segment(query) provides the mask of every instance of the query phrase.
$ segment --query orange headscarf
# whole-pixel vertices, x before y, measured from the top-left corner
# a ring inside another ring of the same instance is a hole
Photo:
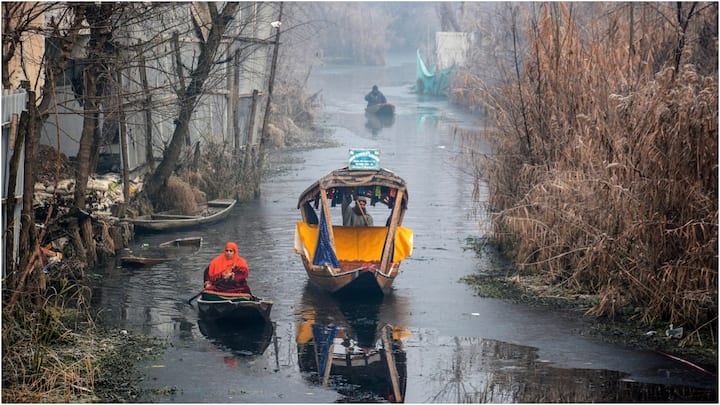
[[[228,250],[232,249],[234,253],[231,259],[227,259],[225,252],[222,253],[212,260],[209,265],[208,275],[210,279],[214,281],[221,276],[224,271],[232,269],[233,266],[237,267],[246,278],[249,271],[249,268],[246,260],[238,255],[238,246],[233,242],[228,242],[225,246],[224,250]]]

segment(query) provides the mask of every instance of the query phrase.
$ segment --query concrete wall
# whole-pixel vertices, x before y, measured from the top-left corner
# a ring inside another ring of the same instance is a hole
[[[454,32],[436,32],[436,48],[437,66],[438,70],[443,70],[452,67],[453,65],[460,66],[464,66],[467,60],[468,51],[472,42],[472,37],[470,33]]]

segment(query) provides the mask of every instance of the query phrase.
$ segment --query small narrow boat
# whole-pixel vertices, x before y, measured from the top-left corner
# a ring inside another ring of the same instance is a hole
[[[297,208],[301,210],[302,220],[296,223],[294,251],[300,256],[310,281],[321,288],[333,293],[366,294],[382,295],[389,292],[393,282],[400,272],[401,261],[412,254],[413,230],[401,226],[407,208],[408,196],[406,182],[396,174],[384,168],[366,169],[369,165],[361,161],[356,170],[352,155],[350,166],[333,171],[315,182],[300,195]],[[385,226],[347,227],[333,224],[333,216],[341,218],[340,207],[330,210],[338,204],[338,198],[348,194],[367,196],[373,206],[378,202],[391,209],[389,219],[380,221]],[[372,154],[355,153],[358,159]]]
[[[270,313],[273,305],[272,301],[257,298],[250,294],[244,293],[223,293],[203,291],[197,301],[200,316],[207,321],[229,320],[238,323],[249,324],[266,322],[270,322]]]
[[[126,267],[144,267],[179,259],[184,255],[195,252],[200,249],[202,242],[202,237],[188,237],[184,238],[180,238],[158,244],[158,249],[143,249],[143,255],[126,255],[119,258],[121,266]]]
[[[202,237],[187,237],[185,238],[180,238],[165,242],[158,245],[161,248],[188,248],[199,249],[202,244]]]
[[[367,106],[365,110],[367,114],[368,113],[379,115],[393,115],[395,112],[395,106],[390,103],[381,103]]]
[[[158,232],[165,231],[173,231],[213,223],[227,217],[236,203],[236,199],[215,199],[207,202],[207,206],[197,213],[193,215],[183,215],[177,212],[169,211],[136,217],[127,219],[128,222],[134,225],[135,230],[140,231]]]

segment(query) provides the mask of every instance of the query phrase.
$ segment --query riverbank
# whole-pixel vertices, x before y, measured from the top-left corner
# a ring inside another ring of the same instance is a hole
[[[586,314],[601,298],[597,295],[584,294],[562,285],[554,284],[544,277],[535,275],[523,275],[507,263],[499,263],[496,267],[500,271],[490,274],[477,274],[467,277],[463,281],[473,287],[478,296],[501,299],[536,307],[545,307],[554,311],[567,311],[585,318],[588,322],[588,328],[578,333],[630,348],[653,351],[687,364],[702,372],[717,375],[718,361],[716,325],[693,331],[683,330],[681,335],[679,329],[683,325],[671,325],[665,322],[658,322],[648,325],[638,319],[639,309],[622,309],[613,317],[596,317]],[[490,247],[473,242],[473,249],[481,254]],[[500,254],[493,251],[493,256]]]

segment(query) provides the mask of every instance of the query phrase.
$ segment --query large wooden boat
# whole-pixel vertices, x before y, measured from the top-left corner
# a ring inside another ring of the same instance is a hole
[[[382,103],[378,104],[368,105],[365,110],[366,113],[390,116],[394,115],[395,111],[395,106],[390,103]]]
[[[401,226],[408,202],[408,193],[405,180],[389,170],[382,168],[362,170],[352,170],[352,161],[349,166],[334,171],[316,181],[300,195],[297,207],[301,210],[302,218],[296,225],[294,250],[301,258],[310,281],[321,288],[333,293],[358,292],[363,294],[374,293],[385,294],[389,292],[393,282],[399,273],[401,261],[412,254],[413,231]],[[337,200],[348,193],[366,196],[372,206],[379,202],[392,210],[385,226],[347,227],[333,224],[332,217],[342,218]],[[331,214],[331,208],[336,206],[335,214]],[[319,214],[314,210],[319,209]]]
[[[273,302],[255,297],[250,294],[240,293],[220,293],[203,291],[201,295],[197,300],[200,317],[207,321],[217,321],[221,320],[232,321],[238,324],[251,324],[269,322]]]
[[[192,215],[183,215],[179,213],[171,211],[151,214],[128,219],[127,221],[134,225],[135,230],[140,231],[171,231],[183,229],[211,223],[221,220],[227,216],[236,203],[236,199],[218,199],[207,202],[206,207],[196,214]]]

